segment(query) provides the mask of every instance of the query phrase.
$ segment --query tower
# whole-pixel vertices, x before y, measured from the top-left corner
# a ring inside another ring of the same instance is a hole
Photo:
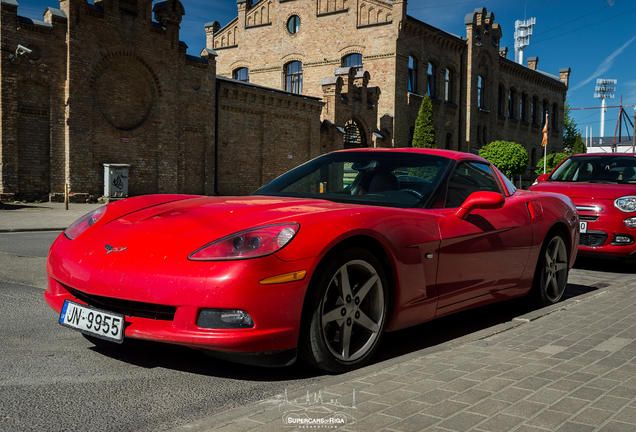
[[[607,109],[605,100],[614,98],[615,87],[617,83],[617,79],[608,79],[598,78],[597,80],[594,97],[600,99],[601,99],[601,115],[600,134],[599,145],[603,144],[604,131],[605,117],[605,113]]]
[[[515,42],[514,46],[515,50],[515,61],[519,64],[523,64],[523,51],[529,44],[529,39],[532,34],[533,28],[536,22],[536,18],[533,17],[527,20],[517,20],[515,23],[515,29],[514,36]]]

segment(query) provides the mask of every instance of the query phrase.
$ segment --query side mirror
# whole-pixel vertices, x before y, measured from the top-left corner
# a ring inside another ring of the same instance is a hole
[[[545,173],[547,174],[543,174],[538,177],[533,184],[533,185],[538,183],[545,182],[548,178],[550,174],[551,173]]]
[[[468,196],[468,197],[456,212],[456,216],[461,219],[466,219],[473,209],[498,209],[504,207],[505,199],[503,195],[499,193],[482,191],[484,192],[475,192]]]

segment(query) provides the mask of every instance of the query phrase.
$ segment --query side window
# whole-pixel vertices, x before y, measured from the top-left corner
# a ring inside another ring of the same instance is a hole
[[[477,162],[460,162],[455,169],[449,178],[447,195],[445,207],[450,208],[460,207],[469,195],[475,192],[482,191],[489,191],[501,193],[500,188],[488,164]]]

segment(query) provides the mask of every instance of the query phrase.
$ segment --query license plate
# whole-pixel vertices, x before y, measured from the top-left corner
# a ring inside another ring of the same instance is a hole
[[[588,222],[584,221],[580,221],[579,224],[579,229],[580,233],[587,233],[587,226]]]
[[[122,344],[124,335],[124,315],[97,309],[66,300],[61,311],[59,319],[59,323],[88,335]]]

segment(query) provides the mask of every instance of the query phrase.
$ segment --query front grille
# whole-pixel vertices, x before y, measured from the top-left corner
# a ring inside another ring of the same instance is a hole
[[[592,222],[597,221],[599,218],[599,216],[595,216],[583,215],[579,214],[579,218],[581,221],[585,221]]]
[[[587,233],[581,233],[580,238],[579,245],[589,247],[598,247],[603,245],[607,239],[607,233],[603,232],[589,232]]]
[[[162,320],[173,321],[176,310],[176,307],[147,303],[118,299],[95,295],[84,293],[75,289],[65,286],[72,296],[90,306],[109,311],[122,314],[126,316],[146,318],[157,320]]]

